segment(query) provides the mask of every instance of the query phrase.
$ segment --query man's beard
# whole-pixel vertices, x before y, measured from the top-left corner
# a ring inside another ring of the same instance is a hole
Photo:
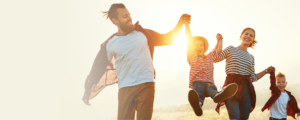
[[[128,33],[132,32],[135,28],[133,24],[129,25],[127,24],[132,21],[129,21],[125,23],[120,22],[120,28],[123,32]]]

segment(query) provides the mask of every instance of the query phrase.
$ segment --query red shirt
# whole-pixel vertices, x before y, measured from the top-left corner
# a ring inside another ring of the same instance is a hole
[[[193,51],[189,52],[188,50],[187,55],[187,60],[191,67],[190,69],[189,82],[189,88],[192,88],[192,82],[195,81],[201,81],[210,82],[214,84],[213,74],[214,68],[213,63],[218,57],[216,50],[212,50],[209,54],[208,53],[206,58],[204,58],[197,56],[196,52]]]

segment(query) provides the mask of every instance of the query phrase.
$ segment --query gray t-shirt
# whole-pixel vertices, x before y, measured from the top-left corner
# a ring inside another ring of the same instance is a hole
[[[153,62],[151,58],[149,47],[148,45],[146,36],[141,32],[135,31],[132,32],[126,35],[120,36],[116,35],[108,42],[106,47],[108,60],[115,58],[115,66],[117,73],[119,89],[123,88],[124,87],[135,86],[143,83],[150,82],[154,82],[154,69]]]

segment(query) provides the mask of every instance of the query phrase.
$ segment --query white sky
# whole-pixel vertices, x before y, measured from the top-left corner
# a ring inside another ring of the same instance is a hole
[[[103,17],[101,11],[107,11],[112,3],[124,3],[131,13],[133,22],[139,21],[142,26],[164,34],[173,29],[183,13],[192,14],[191,26],[192,34],[206,37],[210,43],[209,51],[213,48],[216,43],[215,35],[220,32],[224,38],[224,48],[230,45],[239,46],[239,37],[242,30],[247,27],[255,28],[258,42],[254,50],[249,50],[255,57],[255,69],[258,73],[271,65],[275,66],[277,70],[286,74],[288,84],[295,84],[300,83],[297,76],[300,66],[299,48],[300,18],[300,2],[296,0],[251,1],[217,0],[187,0],[183,1],[169,0],[153,0],[149,1],[133,0],[129,1],[119,0],[46,0],[42,1],[36,0],[11,0],[0,2],[1,21],[0,26],[0,36],[1,44],[0,48],[1,58],[0,66],[1,73],[0,77],[1,81],[0,87],[2,98],[0,105],[1,119],[10,120],[28,119],[36,120],[104,120],[116,117],[117,113],[117,102],[118,86],[114,85],[107,87],[95,98],[91,100],[92,106],[85,106],[81,100],[84,89],[84,81],[90,70],[93,61],[99,49],[100,44],[112,34],[117,31],[117,27]],[[189,66],[186,61],[186,42],[183,28],[174,45],[165,47],[155,47],[154,64],[157,72],[155,101],[154,108],[173,106],[187,104],[188,78]],[[222,85],[225,79],[225,61],[215,64],[215,82],[218,87]],[[269,88],[268,74],[254,85],[256,89]]]

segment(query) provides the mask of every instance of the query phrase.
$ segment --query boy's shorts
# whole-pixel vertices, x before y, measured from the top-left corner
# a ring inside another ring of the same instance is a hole
[[[211,97],[213,99],[216,93],[218,92],[217,89],[216,85],[210,82],[200,81],[194,81],[192,84],[193,91],[194,89],[197,93],[199,97],[199,101],[201,102],[201,106],[203,105],[205,97]]]

